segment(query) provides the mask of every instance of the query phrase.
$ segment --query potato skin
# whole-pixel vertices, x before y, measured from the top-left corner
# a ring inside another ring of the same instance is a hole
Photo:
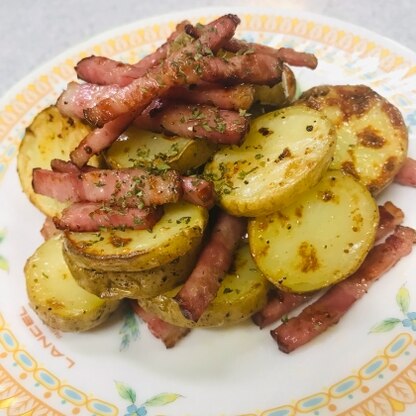
[[[53,328],[63,331],[79,332],[88,330],[104,322],[118,306],[119,302],[115,300],[102,300],[81,288],[74,280],[63,258],[62,251],[62,235],[57,235],[44,242],[26,262],[25,269],[26,287],[30,305],[44,323]]]
[[[132,299],[154,297],[162,293],[172,289],[176,286],[184,282],[191,272],[196,262],[199,251],[199,245],[195,245],[186,253],[170,262],[148,270],[132,271],[100,271],[84,268],[72,260],[64,249],[64,258],[74,278],[81,287],[90,292],[103,299],[117,299],[130,298]]]
[[[299,293],[312,292],[336,283],[352,274],[360,265],[373,245],[379,220],[377,204],[366,188],[354,178],[339,171],[328,171],[317,185],[306,192],[293,204],[270,215],[249,220],[248,231],[250,248],[256,265],[272,283],[283,291]]]
[[[104,230],[98,233],[88,232],[79,233],[66,231],[64,239],[64,248],[68,256],[81,267],[98,271],[134,272],[152,269],[166,264],[183,255],[196,246],[200,244],[208,219],[208,213],[206,209],[186,202],[181,202],[174,204],[169,204],[164,207],[165,212],[161,219],[155,225],[152,230]]]
[[[258,117],[251,123],[250,130],[241,146],[230,146],[219,150],[205,167],[204,174],[207,179],[213,181],[220,206],[232,215],[249,217],[271,214],[280,207],[289,205],[303,192],[317,183],[330,164],[335,147],[335,138],[333,128],[330,122],[316,111],[302,106],[291,106]]]
[[[364,85],[324,85],[316,87],[304,92],[297,103],[319,111],[327,117],[335,127],[337,139],[336,148],[333,161],[330,167],[332,169],[339,169],[352,175],[364,184],[374,196],[379,193],[390,184],[402,165],[406,157],[408,144],[408,134],[406,126],[400,111],[392,104],[369,87]]]
[[[251,257],[248,245],[246,243],[237,250],[234,262],[230,272],[226,274],[222,282],[217,295],[207,309],[196,323],[185,318],[182,314],[177,303],[172,298],[177,294],[181,287],[179,286],[170,291],[157,296],[153,298],[141,299],[137,302],[146,310],[153,313],[160,318],[165,321],[178,326],[191,328],[202,327],[215,327],[235,324],[248,318],[263,307],[267,300],[267,294],[270,288],[270,284],[264,277],[256,267]]]
[[[22,188],[32,203],[42,212],[47,216],[52,217],[59,214],[69,204],[60,202],[54,199],[34,192],[32,186],[32,172],[34,168],[43,168],[50,169],[50,163],[52,159],[57,158],[65,160],[69,160],[69,154],[91,130],[90,127],[78,120],[63,116],[55,106],[51,106],[38,113],[26,131],[19,148],[17,159],[17,170]],[[102,162],[99,157],[93,156],[88,163],[94,166],[100,166]]]

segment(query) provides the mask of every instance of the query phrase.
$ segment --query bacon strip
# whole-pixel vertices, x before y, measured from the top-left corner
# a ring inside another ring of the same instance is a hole
[[[59,97],[56,104],[61,114],[71,117],[83,119],[83,112],[84,108],[92,107],[97,104],[102,100],[112,96],[119,91],[120,87],[117,85],[106,85],[104,86],[92,84],[80,84],[76,82],[70,82],[67,87]]]
[[[80,173],[56,172],[38,168],[33,170],[33,188],[36,193],[48,196],[63,202],[108,202],[112,205],[127,207],[135,207],[161,205],[178,201],[182,195],[182,184],[179,174],[175,171],[171,170],[161,175],[154,175],[143,169],[124,169],[118,170],[98,169]]]
[[[41,229],[40,232],[45,241],[54,236],[55,235],[61,233],[59,232],[61,231],[56,228],[52,218],[50,217],[46,217]]]
[[[304,295],[303,294],[287,293],[276,289],[272,292],[269,300],[262,310],[256,313],[253,317],[253,322],[261,328],[267,326],[280,319],[285,315],[292,311],[302,304],[308,302],[314,296],[310,294]],[[381,239],[392,232],[393,232],[396,226],[402,223],[404,218],[404,214],[402,210],[389,201],[382,206],[379,206],[380,219],[376,237],[376,241]]]
[[[253,315],[252,319],[254,323],[262,329],[280,319],[304,303],[311,299],[312,295],[305,295],[292,293],[288,293],[278,290],[274,290],[266,305],[260,311]]]
[[[131,303],[134,311],[147,325],[149,329],[153,336],[161,340],[165,344],[166,348],[171,348],[175,346],[179,340],[186,336],[190,332],[190,328],[184,328],[173,325],[162,320],[153,314],[144,310],[136,301],[132,301]]]
[[[376,241],[380,240],[389,234],[394,230],[396,226],[401,224],[404,219],[404,214],[402,210],[389,201],[388,201],[383,205],[378,207],[380,216],[378,229],[376,235]]]
[[[126,86],[135,79],[145,75],[148,70],[161,62],[168,54],[170,46],[184,31],[189,22],[185,20],[177,25],[176,29],[169,37],[165,43],[158,48],[152,53],[146,56],[137,63],[132,65],[116,61],[106,57],[98,56],[93,56],[87,57],[78,62],[75,68],[78,78],[92,84],[105,85],[115,84],[119,86]]]
[[[106,124],[101,128],[97,128],[87,135],[70,154],[71,161],[79,167],[83,167],[86,164],[93,154],[97,154],[108,147],[124,132],[134,119],[136,115],[128,113],[120,116],[114,120]]]
[[[210,303],[215,297],[220,285],[221,280],[231,266],[235,249],[246,231],[246,224],[245,219],[234,217],[224,212],[220,212],[211,234],[209,240],[200,255],[197,264],[182,288],[175,297],[183,314],[186,318],[196,322],[201,316]]]
[[[163,214],[163,209],[150,207],[145,207],[141,209],[128,207],[122,208],[115,206],[106,206],[100,203],[85,202],[75,203],[63,210],[60,217],[54,217],[53,221],[57,229],[79,232],[91,232],[98,231],[103,228],[129,228],[137,230],[150,229],[157,223]]]
[[[392,235],[387,238],[385,242],[375,246],[369,253],[361,266],[353,275],[332,287],[321,297],[315,302],[307,307],[296,317],[290,319],[275,329],[271,331],[271,335],[276,341],[281,351],[289,353],[305,344],[338,322],[351,306],[367,292],[372,283],[376,281],[402,258],[410,253],[412,249],[412,245],[416,243],[416,231],[409,227],[398,226]]]
[[[409,157],[408,157],[405,162],[404,164],[394,179],[396,183],[406,186],[416,187],[416,160]]]
[[[121,89],[114,95],[101,101],[94,106],[84,110],[84,116],[92,125],[101,126],[123,114],[131,112],[140,113],[155,97],[162,96],[170,88],[176,85],[195,83],[200,79],[199,73],[201,62],[210,57],[212,53],[218,50],[226,41],[232,37],[239,22],[238,16],[233,15],[226,15],[207,25],[199,39],[172,53],[158,66],[151,68],[144,76],[137,79]]]
[[[183,199],[193,204],[201,206],[209,209],[213,207],[215,203],[215,192],[213,183],[200,178],[192,177],[182,177]]]
[[[181,86],[172,88],[167,92],[166,97],[180,101],[193,104],[205,104],[214,106],[224,110],[232,110],[236,111],[241,110],[248,110],[253,105],[255,90],[252,85],[244,84],[226,87],[224,87],[217,85],[203,84],[190,87]]]
[[[233,111],[221,110],[211,106],[201,105],[168,104],[167,107],[149,114],[143,113],[135,119],[134,123],[139,127],[143,129],[157,132],[166,131],[182,137],[193,138],[203,138],[215,143],[226,144],[237,144],[241,142],[248,130],[249,124],[247,118]]]

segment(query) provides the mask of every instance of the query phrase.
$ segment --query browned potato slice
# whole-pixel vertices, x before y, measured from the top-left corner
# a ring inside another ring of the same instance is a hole
[[[69,204],[60,202],[52,198],[34,193],[32,186],[32,172],[34,168],[50,168],[50,163],[52,159],[57,158],[67,160],[69,159],[69,154],[92,129],[78,120],[67,117],[61,115],[59,111],[55,106],[51,106],[40,112],[34,119],[30,126],[26,129],[26,133],[20,145],[17,160],[17,168],[20,180],[23,190],[27,195],[32,203],[41,211],[48,216],[52,217],[59,214]],[[88,163],[94,166],[100,166],[100,160],[95,155]]]
[[[378,193],[390,183],[400,168],[406,157],[408,141],[408,133],[402,116],[398,109],[366,85],[339,85],[337,86],[323,86],[315,87],[303,93],[298,103],[302,103],[309,107],[319,111],[327,117],[335,126],[337,139],[334,159],[330,167],[332,169],[340,169],[352,175],[361,181],[370,191],[374,195]]]
[[[42,244],[27,261],[25,267],[26,286],[30,304],[34,310],[45,323],[51,327],[64,331],[84,331],[92,328],[104,322],[117,307],[119,302],[114,300],[103,300],[81,288],[73,278],[63,258],[62,251],[62,239],[60,235],[51,238]]]
[[[358,268],[373,245],[379,220],[377,204],[366,188],[354,178],[339,171],[328,171],[317,185],[304,193],[291,205],[278,211],[272,215],[255,218],[249,221],[248,232],[251,252],[258,267],[271,282],[284,291],[301,293],[315,291],[333,284],[347,277]]]
[[[208,219],[208,213],[206,209],[186,202],[181,202],[164,206],[164,214],[151,230],[133,230],[129,229],[123,230],[116,229],[97,232],[65,232],[64,247],[67,255],[71,258],[73,263],[83,268],[99,271],[109,271],[132,272],[152,269],[171,262],[175,259],[188,253],[191,249],[200,244]]]
[[[196,168],[205,163],[216,150],[216,145],[204,139],[190,139],[176,136],[172,137],[168,137],[164,135],[143,130],[133,126],[120,136],[105,153],[106,162],[114,169],[133,167],[150,167],[163,168],[167,165],[172,168],[184,173],[191,169]]]

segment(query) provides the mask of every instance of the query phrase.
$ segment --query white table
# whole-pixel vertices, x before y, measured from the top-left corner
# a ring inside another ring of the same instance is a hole
[[[183,10],[186,18],[186,9],[211,6],[262,6],[306,10],[338,18],[362,26],[391,38],[411,48],[416,46],[416,5],[414,0],[350,0],[348,2],[337,0],[204,0],[200,1],[190,0],[0,0],[0,95],[36,67],[49,60],[69,47],[86,40],[94,35],[117,26],[140,19],[160,14]]]

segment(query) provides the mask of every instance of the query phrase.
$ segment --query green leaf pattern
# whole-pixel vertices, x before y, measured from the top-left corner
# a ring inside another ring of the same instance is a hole
[[[182,396],[178,394],[170,393],[162,393],[158,395],[157,395],[146,401],[143,405],[146,406],[162,406],[173,402]]]
[[[392,330],[401,324],[404,328],[408,328],[416,332],[416,312],[409,312],[411,301],[411,297],[408,289],[404,286],[401,286],[396,295],[396,302],[403,317],[401,318],[391,317],[383,320],[375,325],[370,329],[370,333],[380,333],[387,332]]]
[[[121,398],[127,400],[131,403],[135,403],[136,399],[136,394],[134,390],[132,388],[121,382],[115,381],[115,383],[117,391]]]
[[[124,319],[123,325],[119,332],[122,337],[120,345],[120,351],[126,350],[129,346],[131,342],[137,339],[139,335],[139,324],[138,319],[135,313],[130,309],[126,313]]]

